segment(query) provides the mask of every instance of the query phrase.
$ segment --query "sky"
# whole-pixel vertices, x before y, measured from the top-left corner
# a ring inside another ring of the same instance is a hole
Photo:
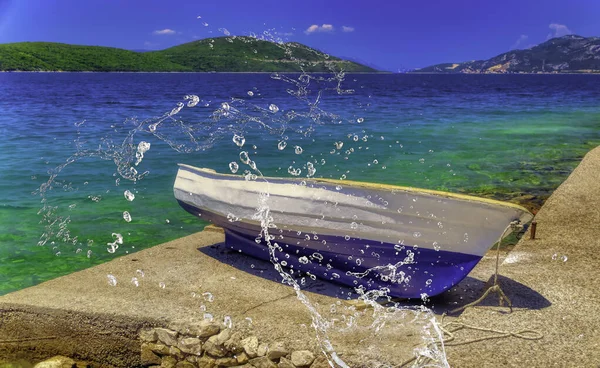
[[[499,1],[475,0],[176,0],[0,0],[0,43],[31,41],[43,41],[116,47],[134,50],[157,50],[200,39],[221,36],[227,31],[233,35],[262,34],[266,31],[286,41],[299,42],[337,56],[364,62],[393,72],[447,62],[458,62],[489,58],[515,48],[527,48],[545,41],[551,37],[572,34],[584,36],[600,36],[600,0],[505,0]]]

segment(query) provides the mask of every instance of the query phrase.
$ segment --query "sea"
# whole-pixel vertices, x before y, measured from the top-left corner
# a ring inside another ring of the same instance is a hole
[[[0,73],[0,295],[5,294],[202,230],[208,224],[182,210],[173,197],[173,185],[179,162],[239,175],[317,177],[373,182],[441,190],[513,201],[536,211],[553,190],[564,181],[588,151],[600,144],[600,75],[437,75],[415,74],[345,74],[329,75],[214,73]]]

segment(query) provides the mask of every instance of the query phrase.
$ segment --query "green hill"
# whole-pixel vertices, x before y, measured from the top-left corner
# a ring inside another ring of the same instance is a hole
[[[420,73],[433,73],[454,74],[458,73],[473,74],[525,73],[600,73],[600,38],[596,37],[587,38],[574,35],[569,35],[561,37],[554,38],[531,48],[523,50],[513,50],[499,55],[487,60],[481,60],[458,63],[450,63],[438,64],[413,71]]]
[[[327,72],[331,66],[350,72],[374,72],[378,70],[356,63],[329,56],[319,51],[298,43],[290,43],[280,44],[248,37],[235,37],[231,36],[200,40],[158,51],[138,52],[115,48],[92,46],[84,46],[43,42],[31,42],[0,44],[0,71],[90,71],[103,72],[114,71],[159,72],[181,71],[194,72],[253,72],[298,71]]]

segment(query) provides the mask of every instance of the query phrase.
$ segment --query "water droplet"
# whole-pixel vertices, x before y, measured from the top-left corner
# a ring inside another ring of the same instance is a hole
[[[375,159],[374,161],[373,159],[373,164],[378,164],[379,163],[377,159]]]
[[[252,97],[253,95],[254,97],[254,92],[253,91],[249,91],[247,92],[248,96]]]
[[[115,286],[117,285],[117,281],[116,277],[111,274],[109,274],[107,275],[108,283],[110,286]]]
[[[309,263],[309,259],[305,256],[303,256],[299,258],[299,262],[302,264],[307,264]]]
[[[355,140],[355,142],[359,140],[359,139],[358,135],[354,135],[352,138],[354,142]]]
[[[431,285],[432,281],[432,279],[428,279],[427,281],[426,279],[426,284],[427,286]]]
[[[124,220],[127,222],[131,222],[132,219],[130,213],[128,211],[124,211],[122,215]]]
[[[194,107],[199,103],[200,99],[198,96],[194,95],[188,95],[183,99],[188,100],[187,105],[187,107]]]
[[[135,277],[133,277],[131,281],[131,282],[135,287],[139,287],[139,282],[137,278]]]
[[[357,119],[357,123],[361,123],[364,122],[364,118],[361,117]]]
[[[556,253],[552,255],[552,260],[557,260],[558,256]]]
[[[269,106],[269,110],[273,113],[277,113],[279,111],[279,107],[278,106],[274,104],[270,104]]]
[[[414,232],[413,235],[416,239],[417,238],[421,237],[422,234],[419,232]]]
[[[230,106],[227,102],[223,102],[222,104],[221,102],[221,109],[225,111],[226,112],[228,112],[229,111],[231,107]]]
[[[209,292],[206,292],[201,295],[203,296],[205,301],[212,302],[214,300],[214,296]]]
[[[91,258],[92,252],[92,250],[88,250],[87,253],[87,258]]]
[[[230,316],[225,316],[224,319],[224,323],[223,321],[224,326],[226,326],[228,328],[232,328],[232,320]]]
[[[241,163],[247,164],[251,161],[250,160],[248,153],[245,151],[241,151],[239,155]]]
[[[299,168],[296,169],[292,167],[294,166],[289,166],[288,169],[288,173],[294,176],[299,176],[301,173],[301,169]]]
[[[285,141],[280,141],[278,144],[278,149],[280,150],[284,150],[286,148],[287,144],[287,142]]]
[[[172,109],[169,115],[175,115],[180,112],[184,105],[182,102],[178,102],[176,107]]]
[[[143,141],[141,141],[138,145],[136,155],[136,160],[135,165],[137,166],[142,160],[144,156],[145,152],[146,152],[150,149],[151,145],[150,143]]]
[[[124,193],[124,197],[129,201],[133,201],[135,199],[135,195],[130,191],[129,190],[125,190]]]
[[[439,242],[435,242],[434,240],[433,245],[434,249],[437,251],[439,251],[441,248],[438,243]]]
[[[420,164],[421,163],[424,163],[426,161],[424,160],[426,159],[423,158],[419,159]]]
[[[307,176],[310,177],[314,176],[316,172],[316,168],[314,168],[314,166],[311,162],[307,162]]]
[[[323,259],[323,255],[317,252],[315,252],[310,256],[314,259],[318,260],[320,263]]]
[[[563,262],[566,262],[568,259],[569,258],[565,255],[564,254],[561,258]]]
[[[303,150],[301,146],[295,146],[295,153],[299,155],[300,154],[302,154]]]
[[[208,23],[204,22],[202,22],[202,25],[206,27],[209,25]]]
[[[230,162],[229,164],[229,168],[231,172],[235,174],[238,170],[239,168],[239,164],[238,166],[237,162]]]
[[[136,274],[143,278],[145,275],[144,271],[140,269],[138,269],[137,271],[136,269]]]
[[[356,222],[352,222],[350,225],[351,228],[353,229],[357,229],[358,225]]]
[[[239,147],[241,147],[243,146],[245,142],[245,138],[244,137],[240,135],[234,134],[233,139],[232,138],[233,142]]]
[[[160,282],[159,284],[159,288],[164,289],[166,288],[166,284],[164,282]]]

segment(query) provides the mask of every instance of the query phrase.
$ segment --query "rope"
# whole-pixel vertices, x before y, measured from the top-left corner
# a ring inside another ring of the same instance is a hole
[[[494,339],[509,337],[514,337],[526,340],[538,340],[543,338],[543,334],[538,331],[527,329],[514,332],[481,327],[470,325],[462,322],[452,321],[444,324],[445,312],[441,318],[439,326],[444,335],[440,341],[435,344],[442,346],[459,346]],[[512,312],[512,303],[508,297],[498,284],[500,249],[501,241],[514,230],[523,228],[519,221],[515,220],[508,225],[501,235],[498,241],[496,251],[496,261],[493,285],[488,288],[482,296],[475,301],[448,312],[453,314],[474,306],[480,303],[491,293],[496,293],[499,297],[499,305],[502,306],[505,301]],[[481,337],[469,340],[451,343],[455,340],[455,333],[463,329],[469,329],[478,331],[494,333],[495,335]],[[412,363],[419,364],[434,363],[429,356],[414,356],[395,367],[406,367]]]
[[[527,340],[538,340],[543,338],[543,336],[539,331],[527,329],[515,332],[498,330],[470,325],[462,322],[452,321],[444,324],[443,321],[446,314],[443,314],[440,329],[449,337],[443,341],[445,346],[458,346],[493,339],[507,337],[511,336]],[[463,329],[468,329],[486,332],[490,332],[498,335],[487,336],[460,342],[448,344],[455,339],[454,333]]]
[[[476,300],[461,307],[455,309],[449,312],[451,314],[457,313],[480,303],[491,293],[498,294],[499,298],[499,306],[503,306],[505,301],[506,303],[512,313],[512,303],[503,291],[498,284],[499,265],[500,253],[500,245],[503,239],[514,230],[523,228],[523,225],[517,220],[510,223],[504,230],[500,236],[497,243],[496,252],[496,262],[494,276],[494,280],[493,285],[489,287],[481,297]]]

